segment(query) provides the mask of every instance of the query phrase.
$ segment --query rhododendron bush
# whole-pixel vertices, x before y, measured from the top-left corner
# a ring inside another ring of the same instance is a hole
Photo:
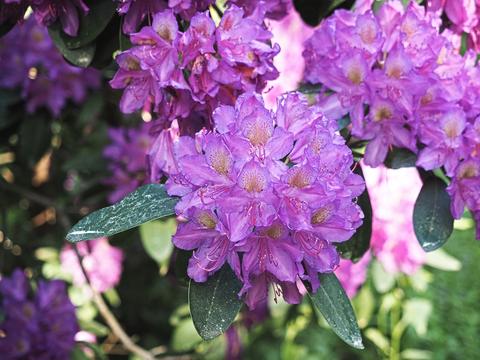
[[[136,358],[177,357],[241,359],[265,357],[262,345],[284,359],[305,356],[375,356],[402,359],[430,358],[431,354],[416,344],[404,350],[402,343],[411,343],[411,331],[426,337],[428,320],[436,312],[425,293],[435,281],[430,268],[457,272],[462,264],[440,247],[455,243],[463,230],[473,245],[480,236],[480,78],[479,55],[480,3],[473,1],[389,1],[105,0],[0,0],[0,225],[0,239],[6,255],[0,255],[0,354],[7,359],[99,358],[130,354]],[[341,339],[312,341],[327,326]],[[269,340],[282,333],[281,348]]]

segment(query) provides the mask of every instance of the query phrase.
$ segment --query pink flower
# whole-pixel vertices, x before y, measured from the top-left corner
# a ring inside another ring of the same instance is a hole
[[[368,266],[372,257],[368,251],[357,263],[345,259],[341,259],[339,265],[335,271],[335,273],[344,289],[349,297],[349,298],[353,298],[356,294],[360,287],[365,282],[367,275]]]
[[[276,104],[276,99],[280,94],[297,89],[302,79],[305,65],[302,55],[304,47],[303,42],[313,34],[313,29],[304,23],[299,14],[295,11],[291,10],[287,16],[280,21],[269,21],[268,24],[273,36],[272,41],[280,45],[280,52],[274,59],[273,64],[278,69],[280,76],[276,79],[269,82],[265,91],[265,99],[267,107],[274,108]]]
[[[83,258],[83,265],[90,279],[93,288],[99,292],[104,292],[114,287],[119,283],[122,271],[122,263],[124,255],[122,250],[110,245],[107,238],[103,237],[87,242],[82,242],[77,244],[78,249]],[[60,258],[63,270],[72,276],[74,285],[82,285],[86,283],[85,278],[79,264],[78,259],[71,245],[67,245],[61,250]]]
[[[371,246],[373,253],[389,273],[402,272],[406,274],[412,274],[425,262],[425,253],[417,241],[414,231],[412,221],[414,204],[422,185],[421,180],[415,168],[405,168],[394,170],[383,167],[373,168],[364,165],[362,166],[373,209],[373,228]]]

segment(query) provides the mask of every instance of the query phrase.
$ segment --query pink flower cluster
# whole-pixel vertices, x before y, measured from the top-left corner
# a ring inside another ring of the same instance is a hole
[[[441,22],[433,13],[426,13],[424,8],[411,1],[406,10],[399,0],[385,3],[376,14],[369,10],[363,13],[340,10],[323,22],[307,42],[304,54],[309,71],[304,74],[307,82],[324,84],[324,93],[320,95],[320,105],[336,103],[336,116],[341,116],[348,113],[351,119],[351,132],[357,138],[368,141],[364,159],[367,165],[378,166],[385,160],[388,150],[392,147],[406,148],[418,154],[417,165],[429,170],[443,167],[447,176],[454,178],[448,189],[452,197],[452,214],[457,218],[461,216],[465,205],[477,216],[480,209],[479,187],[480,183],[480,70],[476,63],[476,54],[469,52],[463,57],[458,54],[448,39],[440,34],[438,27]]]
[[[414,231],[412,222],[414,205],[422,186],[422,182],[415,168],[389,169],[384,167],[374,168],[363,166],[363,171],[373,210],[373,217],[371,247],[373,253],[387,271],[393,273],[401,272],[410,275],[416,272],[424,263],[426,254],[417,241]]]
[[[296,93],[290,93],[279,99],[276,113],[269,112],[258,95],[248,93],[241,95],[234,106],[222,105],[213,112],[214,126],[212,131],[202,130],[193,137],[182,136],[174,144],[174,169],[170,172],[166,186],[169,194],[182,197],[175,210],[184,219],[172,241],[179,248],[195,251],[189,262],[188,273],[193,280],[203,282],[227,262],[244,284],[241,292],[250,308],[265,300],[269,283],[274,283],[289,303],[298,303],[306,290],[301,280],[308,280],[314,290],[318,285],[318,272],[332,272],[338,264],[339,258],[334,244],[349,239],[362,222],[363,214],[354,199],[365,190],[362,177],[352,173],[353,157],[343,138],[338,134],[336,123],[328,120],[316,109],[308,106],[305,97]]]
[[[119,108],[126,114],[142,109],[155,111],[162,120],[171,121],[177,118],[187,118],[193,113],[200,112],[208,119],[213,109],[220,104],[233,104],[238,95],[246,91],[261,91],[268,80],[276,78],[278,74],[271,61],[279,50],[278,46],[270,46],[271,33],[263,25],[264,11],[260,6],[251,15],[245,16],[241,8],[231,5],[225,12],[217,27],[208,12],[198,13],[192,17],[188,29],[181,31],[173,10],[166,10],[154,15],[152,25],[143,27],[138,33],[131,34],[130,38],[134,46],[116,57],[119,69],[110,83],[113,88],[124,89]]]
[[[92,287],[99,292],[104,292],[114,287],[119,283],[122,271],[122,263],[124,255],[122,250],[110,245],[107,238],[100,238],[87,242],[82,242],[77,244],[78,251],[83,258],[82,263],[91,282]],[[65,273],[72,275],[74,284],[78,286],[86,283],[86,281],[77,257],[71,245],[66,245],[62,250],[60,256],[62,268]]]

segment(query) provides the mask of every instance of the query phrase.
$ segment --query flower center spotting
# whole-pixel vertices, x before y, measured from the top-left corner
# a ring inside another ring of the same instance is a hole
[[[140,65],[139,61],[132,57],[128,57],[126,60],[126,66],[128,70],[132,71],[136,71],[140,70]]]
[[[377,33],[375,23],[371,21],[365,21],[360,27],[359,31],[359,35],[362,40],[365,44],[372,44],[375,40]]]
[[[218,174],[227,176],[229,173],[232,165],[232,161],[230,155],[225,148],[218,148],[217,149],[213,149],[207,153],[207,160],[209,164]]]
[[[274,239],[276,240],[281,238],[283,234],[283,228],[281,224],[274,224],[267,229],[263,231],[263,235],[265,235],[272,239]]]
[[[289,177],[288,180],[289,185],[293,187],[300,188],[304,188],[310,185],[313,181],[313,176],[312,172],[307,170],[307,169],[303,167],[301,168],[296,168],[292,169]]]
[[[272,123],[267,116],[257,116],[253,120],[246,124],[247,125],[246,132],[246,136],[249,140],[252,145],[257,146],[264,146],[272,136],[274,128]]]
[[[468,164],[463,164],[458,174],[458,178],[462,179],[473,178],[478,176],[479,174],[478,167],[473,163],[466,163]]]
[[[443,125],[443,130],[448,139],[454,139],[461,135],[461,134],[463,130],[463,124],[462,119],[460,119],[457,115],[457,114],[452,113],[454,114],[447,114],[445,118]]]
[[[251,193],[257,193],[262,192],[265,188],[267,184],[267,180],[266,176],[264,172],[259,165],[253,164],[246,164],[239,177],[239,183],[242,188]]]
[[[378,122],[391,119],[393,115],[393,111],[392,111],[391,107],[385,104],[383,104],[374,109],[373,121]]]
[[[324,223],[330,216],[332,211],[330,207],[328,206],[324,206],[326,207],[321,208],[314,212],[314,213],[311,218],[311,223],[312,225],[316,225]]]
[[[197,216],[197,220],[199,224],[208,229],[214,229],[216,226],[216,220],[213,216],[213,215],[207,212],[202,212]]]
[[[173,41],[173,35],[170,29],[167,25],[163,24],[160,24],[156,30],[159,36],[166,41],[170,43]]]

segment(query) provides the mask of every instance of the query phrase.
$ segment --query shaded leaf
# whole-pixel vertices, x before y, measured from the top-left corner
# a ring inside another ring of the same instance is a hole
[[[242,305],[242,300],[237,296],[242,286],[242,285],[227,263],[204,283],[198,283],[190,280],[189,293],[189,300],[190,310],[193,322],[198,333],[204,340],[210,340],[220,335],[227,330],[230,325],[234,320]]]
[[[385,162],[385,166],[392,169],[397,169],[407,167],[415,167],[417,158],[416,154],[407,149],[401,148],[393,148],[388,154]]]
[[[343,257],[351,260],[355,262],[359,261],[368,250],[370,246],[370,242],[372,234],[372,220],[373,214],[369,194],[366,187],[365,191],[359,196],[357,204],[360,206],[364,214],[363,224],[360,226],[350,240],[337,245],[337,248]],[[360,166],[357,167],[354,172],[363,177],[363,173]]]
[[[115,1],[107,0],[96,0],[94,1],[90,1],[88,5],[90,9],[86,16],[80,16],[79,20],[80,20],[77,36],[72,37],[63,32],[61,24],[58,21],[49,27],[50,36],[53,38],[56,45],[68,49],[77,49],[85,46],[89,44],[99,36],[101,32],[105,29],[115,13],[116,7]]]
[[[61,53],[67,61],[73,65],[80,67],[85,68],[89,66],[93,60],[95,53],[96,45],[93,43],[80,48],[72,50],[65,48],[59,48]]]
[[[321,312],[325,319],[332,329],[341,339],[354,348],[360,349],[364,348],[361,335],[352,306],[345,292],[337,278],[333,273],[319,274],[320,286],[316,293],[308,293],[315,308]]]
[[[450,198],[446,190],[446,184],[440,179],[434,176],[428,176],[425,180],[415,204],[413,215],[413,223],[416,236],[423,249],[428,252],[435,250],[444,245],[453,231],[453,218],[450,211]]]
[[[309,25],[314,26],[318,25],[321,20],[322,19],[332,14],[334,10],[341,8],[350,9],[353,5],[356,0],[324,0],[320,1],[316,0],[295,0],[293,1],[295,9],[299,12],[304,22],[305,22]]]
[[[170,197],[166,192],[163,185],[155,184],[149,184],[141,187],[128,195],[121,201],[111,206],[96,211],[87,216],[77,223],[67,234],[66,239],[71,242],[75,242],[92,239],[104,236],[110,236],[138,226],[151,220],[166,217],[174,214],[174,208],[178,200],[174,197]]]

